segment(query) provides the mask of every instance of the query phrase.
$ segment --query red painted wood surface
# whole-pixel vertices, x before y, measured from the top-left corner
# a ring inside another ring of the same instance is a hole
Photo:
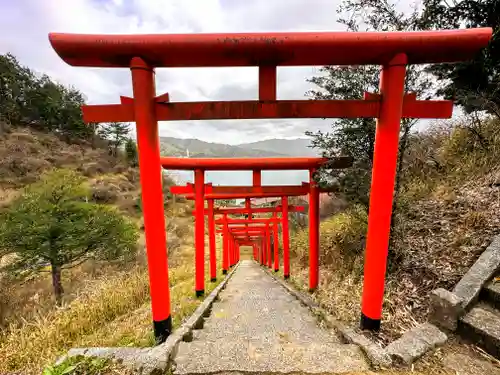
[[[288,118],[373,118],[378,117],[380,110],[380,100],[378,97],[372,100],[289,100],[258,102],[260,101],[223,101],[201,102],[179,102],[155,103],[156,114],[158,121],[186,121],[215,119],[219,120],[230,119],[265,119]],[[84,122],[111,122],[115,121],[126,122],[134,121],[135,117],[133,104],[86,105],[82,106]],[[452,113],[453,105],[451,101],[441,100],[416,100],[412,98],[407,98],[404,103],[403,112],[403,118],[449,118]]]
[[[387,64],[396,53],[404,53],[409,56],[409,64],[453,62],[467,60],[473,58],[477,52],[488,44],[492,34],[492,28],[436,31],[400,32],[303,32],[268,33],[204,34],[93,35],[57,33],[49,34],[50,43],[59,56],[67,63],[74,66],[109,67],[129,67],[131,59],[136,56],[141,56],[154,67],[178,67],[259,66],[268,65],[283,66]]]
[[[142,59],[135,59],[132,71],[132,83],[134,96],[137,98],[134,103],[136,107],[136,126],[138,147],[140,151],[138,156],[142,191],[142,206],[144,219],[146,247],[148,262],[152,315],[155,328],[155,334],[157,341],[164,341],[171,331],[171,317],[170,294],[168,274],[168,265],[162,183],[162,173],[160,163],[160,152],[158,130],[158,126],[152,101],[154,94],[154,72]]]
[[[399,138],[402,109],[402,99],[404,90],[407,56],[400,54],[394,58],[392,62],[383,68],[380,81],[380,90],[384,98],[382,103],[381,114],[377,121],[371,186],[370,195],[367,238],[365,254],[364,277],[362,304],[362,325],[364,321],[365,328],[378,328],[381,319],[390,228],[394,188],[399,146]]]
[[[236,170],[308,170],[312,168],[317,168],[328,162],[328,159],[316,157],[296,157],[274,158],[186,158],[162,157],[161,161],[163,168],[170,170],[192,170],[199,168],[206,170],[217,170],[221,171]],[[329,163],[332,167],[341,168],[349,167],[352,163],[352,158],[348,157],[342,157],[334,159],[333,163]],[[255,188],[260,185],[254,184]]]

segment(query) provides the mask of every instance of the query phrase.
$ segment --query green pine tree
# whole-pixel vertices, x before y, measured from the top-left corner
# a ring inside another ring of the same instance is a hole
[[[128,138],[125,144],[125,151],[127,159],[129,165],[133,167],[137,167],[138,165],[138,155],[137,146],[134,140],[130,138]]]
[[[61,303],[63,294],[61,274],[64,269],[73,267],[89,259],[108,260],[118,260],[127,258],[135,254],[138,233],[135,225],[127,220],[113,208],[89,202],[86,198],[91,195],[89,189],[85,184],[82,176],[73,171],[61,169],[45,173],[40,181],[27,187],[22,195],[13,202],[9,208],[0,214],[0,255],[14,254],[13,261],[5,268],[16,276],[23,277],[49,269],[52,275],[53,289],[57,305]]]
[[[130,129],[128,124],[119,122],[110,122],[112,123],[104,124],[99,130],[99,135],[104,139],[108,140],[110,147],[110,152],[113,156],[118,157],[118,150],[129,138]]]

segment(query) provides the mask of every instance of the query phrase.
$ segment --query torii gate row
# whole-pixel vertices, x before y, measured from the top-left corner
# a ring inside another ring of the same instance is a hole
[[[184,186],[170,186],[170,192],[175,195],[180,194],[186,198],[195,200],[195,239],[196,265],[195,290],[197,297],[204,294],[204,243],[205,239],[204,210],[204,199],[210,200],[208,209],[213,210],[210,201],[216,199],[246,199],[246,208],[250,209],[250,197],[282,197],[282,206],[288,205],[287,196],[300,196],[309,194],[310,198],[309,212],[310,220],[310,268],[309,287],[311,291],[318,287],[319,259],[319,194],[320,190],[314,180],[313,175],[316,170],[322,166],[333,169],[345,168],[351,166],[353,161],[352,157],[341,157],[330,159],[316,157],[300,158],[236,158],[232,159],[224,158],[211,159],[207,158],[172,158],[164,157],[159,160],[165,170],[194,170],[194,184],[189,183]],[[309,170],[310,182],[297,186],[261,186],[261,170],[302,170]],[[205,184],[205,173],[208,170],[241,171],[245,170],[252,171],[252,186],[212,186],[212,184]],[[211,234],[213,225],[209,221],[209,246],[211,259],[215,259],[215,237]],[[215,275],[216,262],[212,260],[210,268],[211,275]],[[289,277],[289,261],[284,274]],[[288,210],[286,216],[286,231],[288,234]],[[284,246],[289,247],[288,237]],[[285,250],[287,258],[290,251]],[[212,214],[207,218],[211,221]],[[223,267],[223,272],[227,269]]]
[[[284,195],[282,196],[299,196],[308,194],[310,190],[310,184],[303,182],[302,185],[287,185],[265,186],[213,186],[210,184],[204,184],[204,197],[207,197],[219,195],[237,195],[252,198],[254,197]],[[169,189],[172,194],[178,194],[190,199],[195,199],[195,185],[189,183],[184,186],[171,186]],[[319,191],[328,191],[322,189]]]
[[[256,238],[261,238],[266,241],[254,247],[254,260],[271,267],[271,249],[270,236],[273,235],[274,253],[274,268],[275,272],[279,272],[279,243],[278,222],[277,218],[269,218],[267,219],[255,219],[237,220],[231,227],[227,228],[227,224],[221,219],[220,223],[226,224],[222,229],[216,231],[216,233],[221,233],[227,238],[229,233],[234,237],[247,238],[251,237]],[[289,251],[288,243],[288,236],[284,236],[286,231],[282,230],[283,235],[284,275],[285,279],[289,278],[290,274]],[[254,221],[259,220],[258,223]],[[247,225],[252,224],[251,227]]]
[[[361,328],[379,330],[382,310],[387,252],[399,140],[400,122],[403,117],[420,118],[447,118],[451,116],[453,107],[452,101],[420,101],[410,94],[405,94],[406,65],[413,64],[449,63],[473,59],[480,49],[487,46],[492,36],[492,28],[407,32],[310,32],[219,34],[107,35],[49,34],[50,43],[59,56],[70,65],[91,67],[130,68],[132,76],[133,98],[122,97],[119,104],[82,106],[84,122],[136,122],[140,171],[153,322],[157,343],[165,341],[172,329],[165,228],[158,130],[158,121],[174,120],[294,118],[356,118],[365,117],[377,119],[364,272]],[[154,69],[160,67],[221,67],[258,66],[259,101],[229,101],[176,103],[169,101],[168,95],[155,96]],[[379,94],[369,94],[360,100],[276,100],[276,69],[280,66],[368,65],[378,64],[382,67]]]
[[[213,210],[213,199],[246,198],[246,202],[250,204],[249,197],[261,197],[266,196],[270,197],[281,196],[282,202],[282,209],[284,256],[284,277],[289,279],[289,240],[288,209],[288,196],[301,196],[309,193],[310,198],[309,212],[310,218],[309,222],[310,230],[310,289],[314,290],[318,286],[319,260],[319,190],[316,185],[304,184],[300,186],[207,186],[214,193],[203,194],[206,187],[200,180],[196,180],[196,176],[203,176],[203,171],[195,170],[200,172],[195,175],[195,186],[191,185],[170,187],[170,193],[175,194],[180,194],[190,199],[195,199],[195,243],[197,258],[195,289],[197,295],[202,295],[204,290],[204,240],[205,236],[204,213],[204,199],[208,199],[209,211]],[[215,247],[215,238],[213,234],[213,214],[208,214],[210,260],[210,269],[211,275],[216,274]],[[223,273],[227,270],[223,263]],[[279,250],[275,241],[276,246],[275,253]],[[225,193],[233,190],[234,193]],[[196,185],[198,181],[201,185]],[[277,236],[277,230],[274,235]]]
[[[215,215],[230,214],[234,215],[253,214],[263,213],[282,212],[282,205],[270,207],[254,207],[250,208],[238,207],[229,207],[213,208],[213,214]],[[304,212],[305,206],[288,205],[288,212]],[[211,209],[205,208],[204,213],[206,215],[208,215]],[[193,211],[194,216],[196,211]]]
[[[212,219],[209,223],[209,239],[214,239],[212,242],[214,247],[210,246],[210,268],[211,280],[213,281],[216,276],[215,241],[215,234],[222,234],[223,238],[223,255],[222,264],[223,274],[227,273],[229,267],[234,266],[239,260],[239,248],[234,246],[233,241],[236,237],[245,238],[249,238],[256,234],[264,234],[269,233],[267,241],[270,242],[269,234],[273,234],[275,247],[274,251],[277,259],[278,249],[278,228],[277,224],[281,219],[277,218],[257,219],[249,219],[248,223],[241,219],[227,219],[227,214],[224,214],[224,219],[216,221]],[[215,229],[215,222],[222,225],[222,229]],[[287,256],[288,262],[288,266],[284,268],[289,270],[289,256]],[[276,263],[275,269],[278,269],[278,263]],[[270,248],[270,244],[267,246]]]
[[[260,186],[260,171],[253,171],[254,183],[258,186],[218,186],[214,187],[209,184],[204,184],[200,179],[196,179],[196,175],[200,178],[204,176],[204,170],[195,170],[195,184],[189,184],[185,186],[172,186],[169,191],[173,194],[180,194],[190,199],[195,199],[195,244],[197,257],[196,268],[195,291],[198,296],[204,293],[204,213],[204,199],[208,199],[208,221],[210,260],[210,268],[211,280],[216,281],[216,255],[213,216],[213,201],[217,198],[246,198],[247,209],[251,210],[249,197],[273,196],[281,195],[282,203],[283,238],[284,254],[284,277],[289,279],[289,253],[288,196],[300,196],[311,192],[318,197],[316,201],[318,205],[310,205],[311,217],[318,218],[309,222],[317,228],[310,231],[312,235],[310,250],[311,254],[317,254],[319,258],[319,192],[317,188],[305,183],[301,186]],[[309,262],[313,268],[311,272],[311,288],[316,288],[319,269],[318,262]],[[234,168],[245,168],[245,159],[238,159],[239,163],[233,163]],[[224,246],[223,253],[223,273],[227,273],[226,251]],[[324,161],[319,158],[310,158],[307,166]],[[260,160],[261,165],[269,166],[265,160]],[[276,239],[275,244],[275,253],[279,252]],[[229,253],[229,267],[233,265],[231,261],[231,253]],[[287,161],[288,166],[292,164],[294,157]],[[205,189],[212,193],[203,194]],[[268,210],[275,214],[277,210]],[[237,222],[228,220],[228,224]],[[183,168],[188,167],[185,162]],[[260,219],[255,219],[256,224]],[[277,229],[274,235],[277,236]],[[317,256],[312,255],[311,259]],[[201,189],[196,188],[201,185]],[[226,192],[234,192],[229,194]],[[223,223],[223,221],[216,222]]]

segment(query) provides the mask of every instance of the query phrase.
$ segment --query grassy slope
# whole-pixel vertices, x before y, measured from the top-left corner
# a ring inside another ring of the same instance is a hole
[[[65,306],[58,309],[54,307],[49,276],[44,274],[22,283],[14,282],[0,275],[0,373],[20,370],[24,373],[39,373],[41,368],[74,346],[151,345],[153,341],[149,294],[148,275],[143,244],[134,263],[128,264],[112,264],[88,262],[63,274],[63,283],[65,290]],[[44,170],[55,167],[64,167],[77,169],[87,176],[93,193],[93,199],[103,203],[114,204],[141,223],[138,201],[140,191],[138,171],[127,167],[125,163],[107,155],[107,150],[67,144],[52,135],[19,128],[0,141],[0,204],[5,205],[20,192],[22,187],[36,180]],[[193,289],[194,282],[191,203],[179,201],[175,204],[169,203],[167,213],[172,313],[175,327],[198,306],[201,300],[194,298]],[[209,282],[207,269],[207,293],[217,285]]]
[[[429,292],[438,287],[450,289],[454,286],[489,244],[493,236],[500,233],[500,161],[500,135],[497,131],[497,123],[483,130],[491,146],[486,150],[474,145],[472,134],[462,128],[444,128],[415,137],[408,153],[402,192],[399,197],[392,240],[384,303],[382,331],[374,338],[383,344],[396,338],[409,329],[426,320],[429,308]],[[357,326],[360,315],[363,274],[363,254],[366,229],[366,216],[354,207],[347,211],[334,215],[321,223],[321,257],[320,286],[313,297],[338,319]],[[299,288],[306,290],[308,281],[307,254],[308,230],[299,230],[292,235],[291,242],[293,256],[292,265],[292,282]],[[451,345],[446,351],[469,351],[479,353],[478,349]],[[442,371],[441,362],[430,359],[432,371]],[[498,361],[487,358],[498,366]]]
[[[136,263],[125,265],[87,264],[63,275],[67,304],[60,310],[53,307],[49,280],[43,276],[9,289],[2,285],[1,310],[10,326],[4,327],[0,335],[0,372],[21,370],[25,373],[34,373],[71,347],[78,346],[140,345],[146,346],[152,343],[148,282],[144,253],[140,254]],[[407,192],[409,206],[403,211],[417,216],[401,218],[406,235],[408,254],[427,254],[428,247],[421,245],[428,239],[433,246],[439,245],[432,254],[448,249],[450,254],[458,251],[469,255],[467,262],[472,262],[492,234],[498,230],[496,216],[489,213],[498,212],[498,192],[489,184],[496,178],[494,171],[486,172],[482,170],[468,181],[445,178],[415,193],[415,187]],[[76,168],[88,176],[97,198],[116,204],[131,216],[137,213],[136,205],[139,189],[137,172],[109,157],[105,151],[67,144],[50,135],[23,129],[18,129],[0,142],[0,203],[7,204],[25,184],[34,181],[43,170],[55,166]],[[339,253],[337,232],[344,233],[342,229],[364,225],[348,216],[337,216],[322,223],[322,252],[336,261],[323,261],[321,273],[321,286],[315,297],[338,318],[354,322],[358,319],[361,288],[359,270],[351,273],[339,272],[346,255]],[[448,285],[440,278],[442,267],[437,265],[434,257],[421,265],[423,279],[412,279],[411,262],[399,273],[389,276],[388,291],[385,308],[383,340],[399,334],[425,317],[425,307],[420,302],[435,285]],[[167,211],[169,227],[169,242],[173,242],[169,256],[174,324],[178,324],[195,309],[199,302],[193,296],[193,259],[191,206],[182,202]],[[424,359],[416,366],[424,374],[445,374],[433,355]],[[306,287],[307,269],[297,258],[292,263],[293,282],[300,287]],[[431,237],[425,231],[419,232],[417,228],[431,226],[439,215],[450,223]],[[300,256],[301,243],[307,244],[307,233],[297,233],[292,239],[296,256]],[[449,267],[447,275],[458,278],[466,266],[458,256],[456,265]],[[458,238],[475,238],[479,228],[487,228],[474,242],[460,240],[453,247],[447,248]],[[468,216],[471,209],[464,199],[480,210],[480,215]],[[346,239],[356,242],[356,230],[350,230]],[[9,319],[9,310],[26,319]],[[470,349],[452,346],[451,351],[466,351]],[[409,300],[418,301],[417,306],[407,306]],[[395,371],[384,374],[401,375],[408,373]],[[354,257],[351,264],[359,266],[360,262]],[[215,286],[207,281],[208,291]]]

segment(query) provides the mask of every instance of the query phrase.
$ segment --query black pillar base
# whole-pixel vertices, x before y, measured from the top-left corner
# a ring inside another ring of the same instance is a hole
[[[275,269],[274,272],[279,272],[279,269]]]
[[[362,330],[368,330],[377,332],[380,330],[381,320],[379,319],[372,319],[368,317],[362,313],[361,315],[360,326]]]
[[[204,290],[196,290],[196,297],[202,297],[204,294]]]
[[[309,293],[314,293],[316,290],[316,288],[310,288],[308,289]]]
[[[290,278],[290,275],[284,275],[284,278],[285,280]]]
[[[155,343],[158,345],[166,341],[166,340],[171,333],[172,331],[172,320],[170,315],[167,319],[160,321],[153,321],[154,334],[155,338]]]
[[[222,272],[224,275],[227,274],[227,270],[223,270]]]
[[[211,278],[211,282],[216,282],[217,280],[217,278]]]

